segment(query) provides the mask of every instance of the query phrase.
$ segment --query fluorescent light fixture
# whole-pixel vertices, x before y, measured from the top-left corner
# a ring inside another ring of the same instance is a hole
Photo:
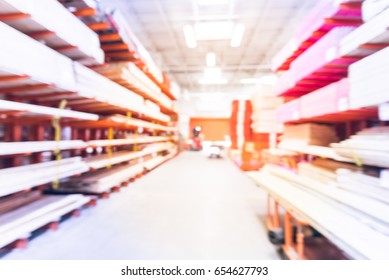
[[[241,79],[240,82],[242,84],[259,84],[260,82],[260,78],[243,78],[245,79]]]
[[[197,23],[194,25],[194,29],[197,41],[198,40],[225,40],[230,39],[232,38],[232,34],[234,27],[234,23],[231,21],[214,21],[210,22],[201,22]]]
[[[185,25],[183,30],[184,32],[185,40],[188,47],[189,48],[195,48],[197,47],[197,43],[193,27],[192,25]]]
[[[221,77],[222,73],[221,69],[217,67],[214,67],[210,68],[206,68],[204,71],[204,76],[207,78],[217,78]]]
[[[198,83],[204,85],[219,85],[228,84],[228,80],[224,78],[206,78],[198,80]]]
[[[276,75],[267,75],[259,78],[245,78],[240,80],[240,83],[243,84],[255,84],[270,85],[274,85],[277,83],[278,79]]]
[[[206,59],[206,65],[209,67],[214,67],[216,64],[216,54],[212,52],[208,53],[207,52]]]
[[[245,26],[243,24],[239,23],[237,24],[236,24],[233,30],[231,42],[231,46],[234,47],[239,47],[242,41],[245,30]]]
[[[230,0],[197,0],[198,5],[203,6],[220,5],[225,5],[229,4]]]

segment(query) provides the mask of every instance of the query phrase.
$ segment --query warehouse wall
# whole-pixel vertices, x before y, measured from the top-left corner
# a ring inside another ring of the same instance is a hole
[[[192,131],[195,126],[201,126],[203,130],[201,131],[204,135],[204,140],[211,141],[221,141],[225,140],[225,135],[229,135],[229,119],[227,118],[191,118],[190,121],[189,130],[190,136]]]

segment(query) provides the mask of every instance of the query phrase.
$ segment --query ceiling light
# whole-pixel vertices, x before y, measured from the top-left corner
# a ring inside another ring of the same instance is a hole
[[[214,68],[206,68],[204,71],[204,76],[207,78],[217,78],[221,77],[222,73],[221,69],[217,67],[212,67]]]
[[[197,23],[194,25],[194,29],[197,41],[198,40],[224,40],[232,38],[232,36],[234,28],[234,23],[231,21],[213,21],[211,22],[201,22]]]
[[[265,75],[267,76],[262,76],[260,79],[260,83],[266,85],[275,85],[277,83],[278,79],[279,78],[275,75]]]
[[[198,83],[204,85],[213,85],[220,84],[220,85],[224,84],[228,84],[228,80],[224,78],[215,78],[211,79],[209,78],[206,78],[198,80]]]
[[[207,53],[206,58],[206,65],[209,67],[214,67],[216,64],[216,57],[215,53],[209,52],[211,53]]]
[[[240,82],[242,84],[256,84],[260,83],[260,79],[258,78],[243,78],[245,79],[241,79]]]
[[[242,41],[243,35],[244,35],[245,27],[243,24],[239,23],[235,25],[232,36],[231,42],[231,46],[234,47],[239,47]]]
[[[188,47],[189,48],[196,48],[197,44],[197,43],[194,31],[192,25],[185,25],[183,30],[184,32],[185,40]]]
[[[198,5],[204,6],[217,5],[225,5],[229,4],[230,0],[197,0]]]

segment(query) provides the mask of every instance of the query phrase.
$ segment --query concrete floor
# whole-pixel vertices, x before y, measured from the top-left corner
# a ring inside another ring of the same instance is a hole
[[[68,220],[61,224],[59,230],[54,232],[47,232],[31,241],[28,248],[24,250],[16,250],[5,256],[3,259],[162,259],[279,259],[274,246],[268,242],[265,224],[265,212],[266,194],[241,172],[227,159],[209,159],[200,152],[186,152],[158,168],[107,200],[99,200],[97,207],[82,211],[81,217]]]

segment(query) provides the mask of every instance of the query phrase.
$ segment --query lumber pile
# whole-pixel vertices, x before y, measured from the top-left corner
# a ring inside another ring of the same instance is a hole
[[[347,139],[338,143],[334,143],[330,146],[341,156],[349,158],[360,164],[376,166],[385,168],[389,167],[389,148],[387,144],[389,137],[389,127],[374,127],[372,128],[368,128],[361,131]]]
[[[275,94],[280,96],[283,95],[289,95],[300,96],[320,88],[347,76],[347,69],[348,65],[354,62],[356,58],[344,57],[340,55],[340,43],[343,38],[354,30],[354,27],[335,27],[322,38],[308,49],[295,60],[291,64],[289,71],[285,73],[286,77],[281,77],[278,84],[275,89]]]
[[[2,169],[0,171],[0,178],[2,179],[2,183],[0,187],[0,196],[4,196],[41,185],[53,182],[53,181],[80,174],[89,170],[89,168],[85,162],[84,163],[80,157],[75,157],[66,159],[58,161],[52,161],[41,163]]]
[[[60,109],[49,107],[43,106],[24,103],[17,102],[5,100],[0,100],[0,113],[5,112],[16,111],[19,115],[28,117],[29,116],[38,115],[51,116],[55,116],[63,118],[69,118],[95,121],[99,119],[99,116],[95,114],[87,113],[76,111],[64,109]]]
[[[71,195],[67,196],[43,196],[38,200],[18,208],[5,214],[0,215],[0,247],[3,247],[19,239],[28,238],[32,232],[52,222],[56,222],[63,216],[81,207],[91,200],[90,199],[81,195]]]
[[[145,169],[148,171],[152,170],[163,163],[172,158],[176,155],[177,151],[175,149],[168,154],[163,156],[162,155],[152,158],[148,160],[143,163]]]
[[[150,78],[145,75],[134,63],[128,62],[120,62],[118,63],[110,63],[105,67],[97,70],[98,72],[110,79],[135,92],[150,100],[154,101],[162,106],[171,110],[173,109],[173,103]]]
[[[334,127],[330,125],[317,124],[313,123],[304,123],[306,124],[285,125],[283,137],[282,135],[281,139],[282,139],[278,146],[279,148],[284,149],[288,149],[288,147],[294,147],[303,148],[307,146],[313,145],[318,146],[327,146],[332,143],[339,141]]]
[[[317,2],[312,10],[299,26],[288,43],[277,53],[272,62],[272,71],[279,71],[288,70],[291,63],[330,31],[338,26],[340,21],[342,25],[349,26],[355,26],[360,24],[361,17],[360,6],[353,4],[357,4],[361,2],[360,0],[352,1],[347,0],[335,1],[322,0]],[[351,4],[353,7],[349,9],[348,4]]]
[[[389,1],[387,0],[364,0],[362,4],[362,17],[365,22],[367,22],[371,20],[379,14],[386,10],[389,6]]]
[[[50,0],[43,0],[35,1],[34,4],[27,1],[9,0],[0,0],[0,15],[19,14],[26,14],[28,17],[14,18],[3,17],[2,21],[23,33],[29,35],[36,40],[43,41],[45,45],[75,60],[88,64],[102,64],[104,61],[104,53],[100,48],[100,44],[98,36],[82,22],[58,2]]]
[[[387,19],[389,14],[389,10],[388,9],[384,10],[379,10],[380,13],[373,17],[369,19],[369,21],[359,27],[347,36],[341,41],[341,47],[340,51],[342,55],[346,56],[363,57],[370,55],[383,48],[389,43],[388,35],[389,33],[388,31],[389,23]],[[388,2],[384,4],[389,7],[389,2],[385,1],[379,1],[383,3]],[[364,5],[369,7],[369,4],[365,4],[373,1],[365,1]],[[371,12],[375,13],[379,11],[376,10]],[[376,45],[376,47],[371,47],[372,45]],[[375,6],[376,4],[370,6]]]
[[[389,48],[385,48],[351,65],[349,69],[350,93],[349,95],[351,108],[358,108],[377,105],[389,101],[389,85],[387,82],[387,76],[389,72]]]
[[[41,198],[42,195],[40,191],[35,190],[35,191],[17,193],[10,196],[8,196],[0,198],[0,215],[7,213],[11,211],[29,203],[31,203]]]
[[[79,149],[86,148],[88,145],[84,141],[78,140],[71,140],[67,141],[36,141],[14,142],[0,142],[0,155],[9,155],[31,153],[47,151],[54,151],[58,149],[62,150]]]
[[[152,143],[159,142],[164,142],[169,141],[172,139],[170,137],[158,136],[131,136],[133,137],[128,137],[124,139],[102,140],[95,140],[89,141],[86,143],[90,146],[96,147],[113,146],[125,145],[136,144]],[[0,143],[0,147],[1,149],[1,145]]]
[[[173,146],[171,143],[163,143],[159,144],[155,144],[149,145],[142,150],[135,152],[131,152],[125,151],[115,152],[110,156],[106,154],[94,156],[85,159],[85,161],[89,167],[89,168],[94,170],[107,167],[108,166],[117,164],[130,161],[134,159],[142,157],[150,154],[157,153],[162,151],[167,150]]]
[[[27,80],[32,80],[31,84],[43,83],[44,84],[51,84],[65,91],[75,91],[76,87],[75,78],[73,74],[73,69],[72,60],[64,56],[22,33],[4,23],[0,22],[0,31],[2,38],[2,42],[0,45],[0,69],[9,75],[24,75],[29,76],[19,81],[20,85],[25,85]],[[10,88],[15,86],[15,82],[10,84]],[[43,67],[42,61],[46,61]],[[17,1],[21,3],[26,1]]]
[[[279,133],[283,131],[283,124],[277,121],[276,114],[276,108],[283,103],[283,99],[281,98],[270,95],[265,92],[261,91],[257,91],[252,97],[252,101],[251,101],[253,113],[252,116],[252,122],[251,127],[255,133]]]
[[[79,193],[98,194],[103,193],[108,191],[114,187],[118,187],[123,182],[125,182],[139,174],[143,172],[143,163],[133,164],[134,165],[127,164],[115,167],[108,169],[98,170],[93,172],[89,172],[77,178],[73,178],[69,181],[61,185],[58,191],[75,192]]]
[[[300,216],[335,244],[346,252],[351,257],[357,259],[388,259],[389,239],[386,211],[388,211],[388,205],[370,199],[338,188],[330,188],[315,181],[300,177],[287,170],[272,166],[267,166],[260,172],[252,172],[248,175],[255,180],[257,184],[263,187],[288,210],[292,211]]]

